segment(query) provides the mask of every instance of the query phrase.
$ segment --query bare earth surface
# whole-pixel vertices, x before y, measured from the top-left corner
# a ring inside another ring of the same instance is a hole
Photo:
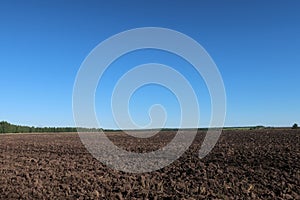
[[[178,199],[300,199],[300,130],[271,130],[241,130],[223,131],[218,143],[210,154],[201,161],[198,157],[198,151],[206,132],[199,131],[196,140],[190,148],[181,158],[170,165],[158,171],[141,174],[133,174],[115,171],[107,167],[92,157],[84,147],[76,133],[42,134],[15,134],[0,135],[0,199],[159,199],[163,198]],[[163,146],[174,136],[174,132],[164,132],[150,139],[137,139],[123,136],[117,133],[108,133],[110,139],[123,148],[136,152],[152,151]]]

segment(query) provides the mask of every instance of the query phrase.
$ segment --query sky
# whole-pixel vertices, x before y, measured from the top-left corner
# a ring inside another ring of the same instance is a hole
[[[4,120],[16,124],[35,126],[74,126],[72,107],[72,96],[74,83],[79,69],[86,56],[102,41],[120,32],[135,28],[146,27],[163,27],[181,32],[192,38],[204,47],[216,64],[223,78],[227,100],[227,109],[225,126],[247,126],[252,125],[279,126],[292,126],[294,122],[300,124],[300,94],[299,90],[300,58],[300,2],[295,0],[279,1],[255,1],[251,0],[233,1],[175,1],[95,1],[63,0],[39,1],[4,0],[0,2],[0,92],[0,121]],[[190,80],[198,98],[201,115],[200,126],[207,127],[210,117],[210,98],[206,87],[200,76],[197,81],[193,69],[186,70],[186,66],[192,67],[184,60],[167,52],[150,50],[129,53],[114,62],[103,77],[102,83],[98,87],[95,97],[97,116],[103,128],[116,128],[110,106],[110,99],[113,87],[121,76],[136,65],[152,62],[163,63],[176,69]],[[176,127],[180,118],[180,110],[177,98],[168,89],[155,85],[146,85],[135,92],[129,102],[129,109],[134,121],[142,126],[149,123],[148,109],[154,104],[162,104],[168,114],[166,127]]]

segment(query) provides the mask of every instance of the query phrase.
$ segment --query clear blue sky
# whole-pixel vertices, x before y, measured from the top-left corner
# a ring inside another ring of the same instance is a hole
[[[209,53],[217,65],[223,77],[227,94],[227,111],[226,126],[262,125],[279,126],[290,126],[294,123],[300,123],[300,55],[300,2],[295,0],[281,1],[157,1],[60,1],[56,0],[46,1],[29,1],[1,0],[0,5],[0,92],[0,120],[4,120],[17,124],[40,126],[73,126],[72,103],[72,93],[75,77],[82,62],[91,50],[100,42],[116,33],[137,27],[154,26],[169,28],[182,32],[198,41]],[[178,119],[177,101],[172,94],[160,87],[149,86],[140,89],[133,97],[130,108],[134,119],[143,124],[147,124],[147,115],[143,114],[152,103],[163,103],[170,112],[169,127]],[[162,52],[150,51],[137,53],[120,59],[122,65],[127,64],[128,69],[134,65],[150,62],[158,62],[179,68],[183,61]],[[204,97],[199,104],[204,127],[209,117],[209,100],[204,86],[197,91],[198,98]],[[100,102],[96,106],[105,128],[114,128],[108,105]],[[116,69],[106,75],[107,85],[107,94],[96,94],[96,100],[107,96],[120,71]],[[194,72],[185,71],[188,77]]]

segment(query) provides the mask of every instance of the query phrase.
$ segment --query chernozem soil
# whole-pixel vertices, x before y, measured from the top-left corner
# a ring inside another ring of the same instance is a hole
[[[269,129],[265,130],[225,130],[211,153],[201,160],[197,155],[206,132],[199,131],[194,143],[182,157],[170,165],[160,170],[148,173],[136,174],[115,171],[101,163],[91,156],[82,144],[77,133],[39,134],[10,134],[0,135],[0,199],[160,199],[164,198],[175,199],[300,199],[300,130],[278,129]],[[107,133],[114,143],[128,150],[138,152],[152,151],[163,146],[171,140],[175,132],[164,132],[150,139],[137,139],[117,133]]]

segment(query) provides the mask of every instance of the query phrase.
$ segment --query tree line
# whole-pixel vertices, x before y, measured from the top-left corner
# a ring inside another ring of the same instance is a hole
[[[5,121],[1,121],[0,124],[0,133],[28,133],[47,132],[76,132],[77,130],[76,128],[72,127],[45,127],[23,126],[11,124]],[[95,129],[86,129],[87,131],[91,131]]]

